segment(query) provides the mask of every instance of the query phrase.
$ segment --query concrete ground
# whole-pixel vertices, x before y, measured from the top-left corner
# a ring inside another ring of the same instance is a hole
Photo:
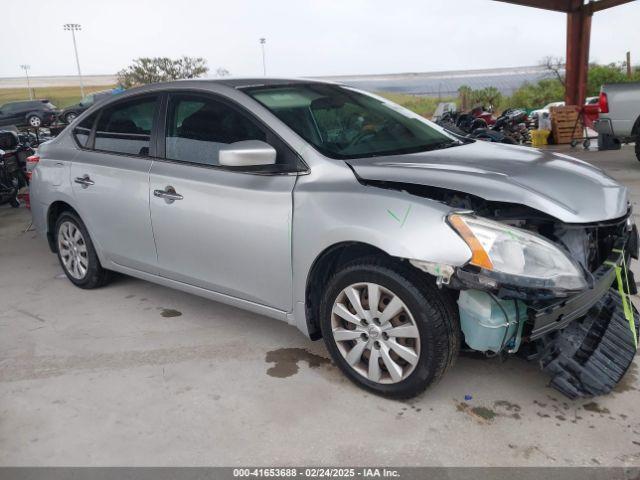
[[[613,394],[593,400],[570,401],[546,386],[547,379],[535,365],[515,358],[505,362],[462,357],[443,381],[416,399],[405,402],[386,400],[365,392],[349,383],[329,360],[322,342],[311,342],[289,325],[129,277],[121,277],[105,288],[92,291],[77,289],[65,278],[56,258],[34,231],[23,232],[29,223],[28,211],[0,206],[0,465],[308,465],[528,465],[640,465],[640,387],[637,362]],[[576,155],[603,168],[630,187],[636,205],[640,199],[640,165],[629,146],[620,151],[603,153],[576,151]]]

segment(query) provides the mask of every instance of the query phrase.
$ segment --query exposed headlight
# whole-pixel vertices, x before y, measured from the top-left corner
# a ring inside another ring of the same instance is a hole
[[[580,266],[566,255],[562,250],[541,236],[508,225],[467,214],[452,214],[448,218],[450,224],[466,242],[472,252],[471,264],[490,272],[492,276],[504,282],[526,287],[571,290],[580,290],[586,288],[587,284]]]

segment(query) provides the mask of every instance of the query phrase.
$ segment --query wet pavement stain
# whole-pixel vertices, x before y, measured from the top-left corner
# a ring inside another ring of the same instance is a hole
[[[330,365],[331,361],[324,357],[312,353],[303,348],[282,348],[267,352],[265,359],[266,363],[276,363],[268,369],[266,373],[270,376],[277,378],[285,378],[295,375],[299,370],[298,363],[302,361],[306,362],[310,368],[317,368],[324,365]]]
[[[498,400],[494,402],[494,408],[500,408],[504,409],[508,413],[500,413],[499,416],[505,416],[513,418],[518,420],[521,419],[520,413],[522,409],[520,405],[504,400]]]
[[[163,308],[161,312],[161,316],[164,317],[168,318],[173,317],[177,317],[182,315],[182,312],[179,311],[174,309],[169,309]]]
[[[483,420],[489,422],[496,418],[498,415],[496,412],[486,407],[481,406],[475,407],[470,407],[470,405],[465,402],[461,402],[456,405],[456,411],[466,413],[478,419]]]
[[[609,414],[610,410],[604,407],[601,407],[598,403],[594,402],[593,402],[588,403],[583,405],[583,409],[588,411],[590,412],[602,414]]]
[[[486,420],[493,420],[497,415],[494,411],[488,408],[484,407],[475,407],[471,409],[472,413]]]

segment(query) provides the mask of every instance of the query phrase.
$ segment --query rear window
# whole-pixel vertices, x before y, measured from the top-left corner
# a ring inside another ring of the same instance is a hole
[[[95,149],[110,152],[144,156],[149,156],[151,130],[155,113],[157,96],[150,96],[118,103],[104,108],[96,127],[95,142]]]
[[[93,125],[97,116],[97,111],[82,121],[79,125],[74,128],[73,133],[75,139],[78,145],[84,148],[89,148],[90,146],[88,143]]]

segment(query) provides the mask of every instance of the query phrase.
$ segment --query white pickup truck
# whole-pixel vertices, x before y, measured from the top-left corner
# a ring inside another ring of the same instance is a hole
[[[594,123],[595,129],[600,135],[609,136],[620,142],[635,142],[635,150],[636,156],[640,161],[640,82],[629,83],[604,84],[601,89],[599,102],[600,106],[599,118]]]

